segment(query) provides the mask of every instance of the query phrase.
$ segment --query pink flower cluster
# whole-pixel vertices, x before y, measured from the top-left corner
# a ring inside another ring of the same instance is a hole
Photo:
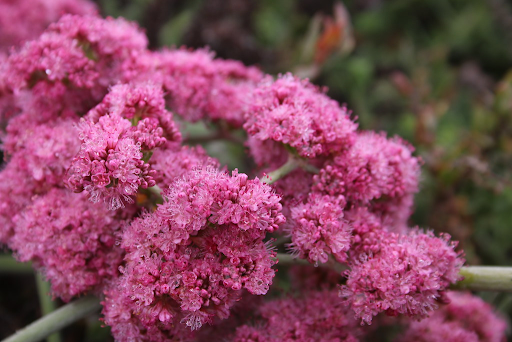
[[[304,342],[321,341],[357,342],[361,333],[357,326],[357,322],[351,315],[346,306],[339,302],[336,291],[325,291],[321,292],[306,292],[302,298],[295,298],[291,297],[267,302],[258,309],[260,317],[256,324],[244,325],[237,328],[236,333],[230,341],[235,342],[267,342],[290,341]]]
[[[16,251],[17,257],[20,261],[32,261],[35,267],[41,270],[45,276],[51,283],[53,293],[66,301],[79,294],[90,291],[98,292],[106,279],[116,276],[118,268],[123,258],[123,250],[115,244],[119,237],[122,220],[133,215],[133,208],[120,212],[109,211],[102,205],[95,205],[90,203],[85,196],[71,193],[64,189],[54,188],[44,195],[38,196],[26,207],[24,211],[13,218],[15,226],[15,233],[9,246]]]
[[[358,319],[369,324],[379,312],[423,318],[447,299],[446,288],[457,279],[463,260],[446,234],[439,237],[407,226],[418,184],[420,160],[413,155],[413,148],[399,138],[388,138],[382,133],[358,131],[349,111],[306,80],[287,74],[275,78],[235,61],[215,59],[209,50],[147,50],[147,39],[136,25],[121,19],[66,15],[51,25],[36,39],[12,49],[9,56],[0,60],[0,136],[6,161],[0,172],[0,242],[12,250],[19,260],[32,262],[51,281],[53,294],[67,300],[90,291],[104,296],[104,320],[118,341],[190,341],[216,329],[229,341],[357,341],[365,332],[356,326]],[[248,134],[246,145],[257,167],[251,174],[273,171],[289,160],[306,167],[293,170],[271,185],[236,170],[228,172],[201,147],[184,146],[176,119],[166,106],[184,121],[206,120],[240,136]],[[261,303],[252,298],[270,292],[277,262],[272,237],[288,239],[293,254],[314,264],[345,266],[345,273],[292,272],[294,296]],[[220,325],[238,301],[251,303],[255,314],[231,317]],[[434,314],[432,320],[450,324],[467,319],[462,309],[451,315]],[[502,336],[502,328],[485,331],[474,322],[469,334]],[[404,338],[427,328],[411,322]]]
[[[261,141],[274,141],[294,148],[300,156],[308,158],[339,152],[352,142],[357,125],[350,120],[348,111],[306,80],[301,80],[287,73],[274,81],[268,78],[259,84],[253,93],[252,104],[245,118],[244,128],[252,138]],[[271,161],[261,156],[270,151],[251,150],[259,163]],[[280,148],[279,144],[273,144],[274,148]]]
[[[177,144],[169,143],[165,146],[155,150],[152,156],[152,168],[157,171],[157,184],[162,188],[168,188],[174,181],[176,179],[184,175],[184,174],[197,168],[205,169],[212,168],[217,168],[220,166],[217,160],[208,156],[206,152],[201,146],[191,147],[186,145],[182,146]]]
[[[94,14],[97,10],[93,2],[82,0],[40,0],[36,1],[30,0],[2,0],[0,3],[0,53],[4,52],[8,52],[9,48],[18,45],[27,40],[37,38],[50,23],[58,20],[60,16],[68,13],[81,15],[88,14]]]
[[[505,333],[507,328],[507,324],[503,318],[496,314],[490,304],[486,303],[480,298],[468,293],[457,293],[449,290],[446,295],[450,302],[450,304],[443,307],[436,311],[428,318],[421,321],[411,321],[406,330],[395,342],[485,342],[502,342],[506,340]]]
[[[444,289],[459,279],[458,271],[462,265],[462,261],[454,250],[455,244],[449,242],[449,236],[445,235],[440,238],[435,237],[432,233],[425,233],[418,230],[414,230],[405,235],[383,231],[372,236],[376,241],[373,251],[362,253],[351,259],[351,269],[346,272],[347,280],[346,285],[341,286],[340,296],[346,298],[357,317],[370,324],[373,316],[383,311],[392,316],[402,314],[417,318],[424,318],[444,300]]]
[[[357,136],[354,144],[347,150],[333,158],[332,162],[327,163],[320,171],[319,175],[314,177],[315,183],[313,190],[323,192],[333,196],[342,195],[351,203],[364,205],[373,200],[384,196],[392,198],[401,197],[416,191],[418,182],[419,168],[418,160],[412,156],[413,149],[399,138],[389,140],[382,134],[377,134],[373,132],[361,132]]]
[[[339,262],[347,262],[347,251],[349,250],[351,242],[351,228],[347,221],[343,219],[343,209],[345,206],[345,199],[341,196],[337,197],[322,196],[316,193],[309,196],[307,204],[299,204],[291,209],[291,217],[294,223],[291,227],[291,231],[293,242],[291,246],[293,251],[300,257],[315,263],[326,263],[330,255],[334,256]]]
[[[274,231],[283,220],[279,199],[268,186],[258,180],[248,180],[247,176],[233,171],[232,176],[212,168],[191,170],[171,185],[165,196],[166,201],[153,213],[133,221],[124,233],[122,245],[127,252],[121,277],[107,289],[104,307],[105,322],[112,326],[114,337],[121,342],[135,339],[164,340],[181,335],[180,321],[194,330],[216,317],[225,318],[229,317],[229,308],[240,298],[243,288],[255,295],[266,294],[274,276],[273,264],[275,256],[263,240],[265,233]]]
[[[91,110],[81,122],[78,129],[80,139],[82,143],[80,150],[73,160],[68,173],[68,185],[75,192],[87,191],[92,201],[97,202],[103,200],[113,210],[123,207],[125,202],[132,203],[139,187],[144,189],[156,185],[155,177],[156,173],[144,159],[144,155],[165,144],[168,136],[170,142],[178,140],[182,137],[172,121],[172,114],[166,111],[161,88],[150,84],[140,85],[127,84],[114,86],[111,91],[100,104]],[[136,122],[135,126],[131,125]]]
[[[258,82],[263,78],[263,74],[259,69],[252,67],[247,67],[238,61],[214,59],[212,53],[205,49],[201,50],[191,51],[184,49],[163,51],[157,58],[158,69],[162,76],[164,88],[168,94],[168,101],[170,108],[189,121],[196,121],[201,119],[222,120],[236,127],[240,127],[244,122],[244,115],[250,107],[250,101],[247,95],[253,92]]]
[[[361,236],[369,231],[377,231],[381,230],[403,232],[407,232],[407,220],[410,215],[413,195],[417,191],[419,174],[419,160],[412,156],[412,148],[398,139],[387,139],[384,135],[371,132],[362,132],[355,135],[354,143],[347,146],[343,152],[334,155],[323,163],[318,175],[309,176],[311,185],[307,196],[302,195],[299,202],[291,200],[289,220],[286,229],[292,237],[291,250],[301,258],[306,258],[312,263],[327,262],[330,255],[340,262],[347,262],[347,251],[357,247],[353,243],[365,238]],[[286,178],[276,184],[287,193],[286,187],[293,189],[293,183],[286,186]],[[303,178],[308,176],[302,173]]]

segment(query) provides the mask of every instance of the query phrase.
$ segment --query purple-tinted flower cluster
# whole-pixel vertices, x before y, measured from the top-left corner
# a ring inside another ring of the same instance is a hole
[[[135,25],[122,19],[67,15],[49,26],[37,39],[11,49],[10,56],[0,58],[0,136],[5,157],[0,186],[0,242],[13,250],[18,259],[32,262],[51,281],[54,294],[66,300],[88,292],[104,293],[104,318],[118,341],[189,341],[206,335],[195,331],[207,323],[216,324],[230,315],[231,308],[244,296],[267,294],[275,274],[276,255],[267,234],[289,235],[293,254],[314,264],[345,266],[345,273],[296,272],[292,289],[305,298],[286,298],[263,303],[252,317],[257,323],[233,319],[223,337],[237,341],[357,341],[363,334],[356,321],[370,322],[380,312],[423,318],[449,297],[445,291],[457,279],[463,260],[446,234],[438,237],[407,226],[418,184],[420,160],[413,156],[413,148],[399,138],[388,138],[382,133],[359,131],[349,112],[311,83],[288,74],[275,78],[235,61],[216,59],[209,50],[147,50],[147,39]],[[186,121],[206,120],[226,131],[243,128],[248,135],[246,144],[259,172],[270,172],[288,162],[299,166],[271,186],[237,171],[219,171],[220,163],[199,147],[183,146],[178,126],[167,106]],[[454,314],[435,313],[431,320],[452,326],[468,319],[459,308]],[[457,328],[461,336],[491,336],[500,329],[487,331],[474,320],[470,329]],[[422,325],[411,323],[403,339],[427,336],[428,321]]]
[[[370,324],[373,316],[383,311],[390,315],[404,314],[411,317],[424,318],[428,316],[429,312],[437,307],[437,303],[444,301],[444,290],[452,283],[456,282],[461,277],[457,274],[463,262],[459,257],[459,253],[454,251],[455,243],[450,243],[447,234],[438,239],[431,233],[425,233],[418,230],[414,230],[405,235],[383,231],[374,235],[376,244],[374,250],[367,253],[362,253],[351,259],[350,270],[346,272],[347,278],[346,284],[341,287],[340,296],[346,298],[357,317]]]
[[[103,205],[95,205],[90,203],[84,195],[71,193],[65,189],[58,189],[54,188],[44,195],[34,198],[24,211],[13,218],[15,226],[15,233],[10,244],[11,248],[16,251],[17,258],[21,261],[32,261],[36,268],[40,269],[51,283],[53,293],[66,301],[79,294],[90,291],[99,291],[105,279],[109,279],[115,276],[123,257],[123,250],[115,244],[118,239],[123,218],[127,218],[133,215],[134,209],[127,209],[123,212],[108,211]]]
[[[172,120],[172,114],[166,111],[161,88],[150,84],[142,85],[127,84],[114,86],[110,93],[105,97],[104,101],[90,111],[80,123],[78,131],[82,144],[80,150],[73,160],[68,173],[69,177],[68,182],[70,188],[75,192],[88,191],[93,202],[104,201],[113,210],[123,207],[125,202],[131,203],[139,188],[145,189],[156,185],[155,176],[157,172],[143,159],[154,149],[164,145],[168,141],[175,141],[181,138]]]
[[[5,152],[9,154],[9,163],[1,172],[3,179],[0,186],[0,243],[8,243],[13,234],[15,225],[12,219],[13,213],[17,213],[32,201],[32,196],[46,193],[49,189],[63,187],[63,180],[72,157],[79,150],[79,143],[76,139],[76,132],[74,128],[74,121],[69,119],[58,119],[47,124],[38,125],[28,122],[24,122],[27,116],[21,115],[11,120],[5,143]]]
[[[303,298],[288,298],[271,301],[261,306],[258,311],[261,316],[260,321],[253,325],[244,325],[238,328],[235,335],[230,341],[237,342],[265,342],[294,341],[301,342],[324,341],[355,342],[359,341],[358,337],[361,333],[357,327],[357,322],[352,316],[347,307],[339,302],[336,291],[325,291],[323,292],[305,292]]]
[[[13,46],[18,45],[27,40],[37,38],[49,24],[59,19],[65,13],[82,15],[87,14],[94,14],[97,10],[93,2],[82,0],[40,0],[36,1],[30,0],[2,0],[0,3],[0,53],[6,52]]]
[[[158,68],[162,78],[164,88],[168,94],[168,103],[175,112],[190,121],[196,121],[200,119],[222,120],[236,127],[240,127],[244,122],[244,114],[250,106],[250,101],[247,95],[252,93],[257,83],[263,78],[263,74],[259,69],[252,67],[247,67],[238,61],[213,59],[214,54],[207,50],[190,51],[185,49],[167,50],[158,55]]]
[[[355,205],[360,204],[365,205],[371,201],[385,196],[391,198],[400,197],[415,192],[417,188],[419,169],[418,159],[412,157],[412,148],[399,139],[388,140],[385,135],[372,132],[363,132],[358,134],[354,144],[349,149],[334,157],[332,162],[327,163],[321,170],[318,176],[315,176],[315,185],[312,190],[324,192],[332,196],[341,195],[345,196],[346,200],[351,202]]]
[[[265,233],[274,231],[283,220],[279,199],[268,186],[258,180],[248,180],[247,176],[233,171],[232,176],[212,168],[191,170],[171,185],[165,196],[166,201],[154,213],[135,220],[125,231],[122,244],[127,252],[123,274],[107,291],[104,307],[105,322],[113,327],[113,335],[120,341],[136,339],[161,340],[178,336],[181,322],[195,330],[216,317],[225,318],[229,317],[229,309],[240,297],[242,288],[256,295],[266,294],[272,281],[275,271],[271,268],[274,263],[273,254],[263,240]]]
[[[167,188],[178,178],[184,175],[184,174],[197,168],[205,169],[210,168],[217,168],[220,166],[217,160],[208,156],[205,150],[200,146],[195,147],[176,145],[178,144],[169,143],[165,146],[154,151],[152,158],[153,159],[152,168],[157,171],[157,184],[162,188]]]
[[[428,318],[421,321],[411,321],[405,332],[395,340],[399,342],[489,342],[502,342],[507,340],[505,334],[507,327],[507,323],[493,311],[492,307],[480,298],[468,293],[458,293],[449,291],[446,295],[450,303],[436,311]]]
[[[411,155],[411,149],[397,139],[390,140],[384,136],[369,132],[363,132],[356,135],[355,142],[343,151],[324,162],[319,174],[312,177],[308,196],[301,195],[299,203],[290,202],[290,219],[286,228],[292,238],[291,249],[302,258],[306,258],[313,263],[326,262],[331,255],[341,262],[347,262],[347,250],[356,248],[365,233],[381,230],[403,232],[407,231],[407,221],[412,207],[412,198],[418,187],[419,161]],[[294,185],[285,185],[286,178],[276,184],[278,189],[284,189],[285,195]]]
[[[253,93],[252,104],[246,115],[244,128],[250,135],[249,141],[256,140],[260,142],[249,143],[252,148],[251,153],[259,164],[267,163],[271,164],[273,156],[278,155],[283,144],[296,150],[301,157],[312,158],[319,156],[324,156],[341,151],[352,143],[357,126],[350,118],[347,109],[328,97],[319,89],[306,80],[301,80],[287,73],[274,81],[269,77],[260,83]],[[266,141],[273,142],[269,144],[261,144]]]
[[[344,198],[340,196],[336,198],[327,196],[321,196],[317,194],[312,194],[306,204],[299,204],[291,209],[291,217],[294,222],[291,229],[292,238],[293,238],[292,248],[299,257],[307,259],[311,262],[318,264],[317,262],[326,263],[330,255],[334,256],[339,262],[346,262],[347,258],[347,252],[350,246],[351,236],[351,228],[347,222],[343,217],[343,209],[345,206]]]

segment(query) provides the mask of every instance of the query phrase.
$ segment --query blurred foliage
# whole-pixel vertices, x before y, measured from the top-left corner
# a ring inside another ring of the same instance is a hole
[[[416,199],[416,208],[410,224],[450,233],[465,250],[469,264],[512,265],[512,0],[349,0],[344,2],[309,0],[192,0],[97,0],[103,15],[120,16],[137,21],[146,29],[152,49],[167,45],[208,46],[221,57],[241,60],[245,63],[258,65],[268,73],[293,72],[329,89],[328,94],[351,108],[362,129],[384,130],[390,135],[397,134],[412,143],[424,162],[422,188]],[[485,296],[511,317],[512,299],[508,294]],[[229,146],[239,157],[243,151],[239,146]],[[217,146],[209,146],[212,153]]]

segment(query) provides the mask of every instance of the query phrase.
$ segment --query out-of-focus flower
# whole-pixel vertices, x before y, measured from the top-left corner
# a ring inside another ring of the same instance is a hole
[[[432,313],[430,317],[420,321],[410,321],[409,325],[404,333],[395,340],[398,342],[502,342],[506,341],[505,332],[507,328],[507,323],[500,316],[496,314],[491,306],[480,298],[469,293],[459,293],[450,291],[445,294],[449,300],[449,304],[443,306]]]

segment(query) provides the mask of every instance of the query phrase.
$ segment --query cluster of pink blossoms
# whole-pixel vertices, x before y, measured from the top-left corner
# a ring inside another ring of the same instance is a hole
[[[216,317],[229,318],[229,309],[240,298],[243,288],[253,294],[260,295],[267,293],[275,272],[272,268],[275,255],[263,240],[267,232],[273,232],[284,221],[278,196],[274,194],[270,187],[257,179],[251,180],[244,174],[238,174],[235,170],[231,176],[212,168],[192,170],[174,182],[165,194],[165,201],[154,213],[135,220],[124,231],[122,246],[127,252],[121,277],[107,288],[104,306],[105,323],[111,325],[114,336],[120,340],[130,340],[142,337],[151,340],[163,340],[177,338],[183,333],[180,322],[195,330]]]
[[[421,321],[410,321],[404,333],[396,339],[396,342],[479,342],[483,341],[492,342],[502,342],[506,340],[505,335],[507,328],[507,323],[503,318],[495,314],[492,307],[487,303],[481,299],[469,293],[458,293],[450,291],[446,294],[450,303],[436,311],[428,318]]]
[[[37,38],[49,24],[58,20],[63,14],[76,14],[83,15],[96,13],[97,9],[94,3],[86,0],[40,0],[36,1],[28,0],[2,0],[0,3],[0,54],[5,53],[13,46],[18,45],[27,40]]]
[[[155,176],[157,172],[144,160],[145,156],[168,141],[178,141],[182,138],[174,124],[171,113],[166,111],[161,87],[150,84],[139,85],[135,84],[115,85],[101,103],[90,111],[81,121],[78,130],[79,136],[82,143],[80,150],[74,158],[68,172],[68,185],[75,192],[85,191],[89,193],[93,202],[103,201],[107,202],[110,209],[114,210],[124,206],[125,202],[131,203],[139,188],[145,189],[156,185]]]
[[[275,78],[235,61],[217,59],[207,50],[174,49],[149,52],[146,38],[135,24],[119,19],[97,17],[84,7],[85,16],[67,15],[51,25],[36,39],[12,48],[8,56],[0,60],[0,135],[5,160],[0,185],[0,243],[11,249],[20,261],[32,261],[51,283],[53,294],[67,301],[90,291],[102,297],[104,321],[111,327],[114,338],[120,341],[190,341],[203,339],[211,332],[231,341],[361,341],[372,332],[357,323],[380,324],[379,313],[400,314],[416,319],[432,317],[418,323],[408,323],[401,341],[440,339],[444,331],[457,328],[457,336],[467,336],[469,341],[497,341],[504,333],[504,323],[490,312],[490,308],[468,295],[446,294],[447,287],[458,280],[463,259],[447,235],[438,237],[407,225],[418,186],[420,161],[413,153],[413,148],[399,138],[387,138],[384,134],[359,130],[349,111],[327,96],[323,90],[288,73]],[[247,136],[246,147],[257,168],[249,175],[225,169],[200,146],[184,146],[176,117],[183,121],[204,120]],[[294,295],[270,301],[253,299],[272,290],[277,257],[270,234],[289,240],[288,252],[313,264],[339,265],[346,270],[324,274],[312,267],[292,274]],[[286,163],[293,169],[270,185],[255,177],[279,168]],[[489,317],[471,321],[468,312],[485,311]],[[239,305],[253,308],[252,314],[240,315]],[[428,329],[432,323],[442,325],[438,335]],[[483,322],[496,322],[487,330]]]

